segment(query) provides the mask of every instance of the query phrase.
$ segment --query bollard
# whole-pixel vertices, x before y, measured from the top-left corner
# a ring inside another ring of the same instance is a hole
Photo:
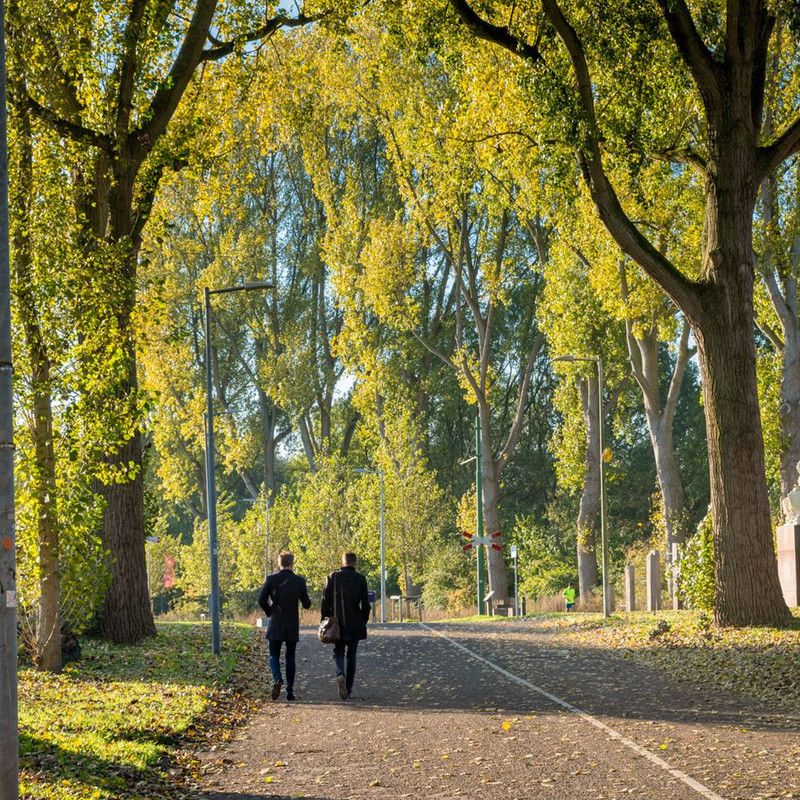
[[[628,612],[632,612],[636,610],[635,588],[635,567],[631,564],[627,564],[625,568],[625,585],[626,609]]]
[[[648,555],[647,560],[646,580],[647,596],[647,611],[651,612],[660,610],[661,602],[661,586],[660,565],[659,561],[660,555],[659,551],[651,550]]]
[[[672,542],[671,575],[672,599],[672,606],[673,610],[679,610],[683,608],[683,604],[679,595],[678,588],[678,582],[680,566],[680,558],[681,558],[679,546],[677,542]]]

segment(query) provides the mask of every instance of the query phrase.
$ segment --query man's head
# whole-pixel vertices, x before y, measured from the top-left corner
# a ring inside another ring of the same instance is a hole
[[[355,553],[347,552],[342,555],[342,565],[349,567],[355,567],[357,562],[357,557]]]
[[[282,551],[279,555],[278,559],[279,561],[279,565],[281,569],[292,569],[294,562],[294,557],[292,552],[286,551]]]

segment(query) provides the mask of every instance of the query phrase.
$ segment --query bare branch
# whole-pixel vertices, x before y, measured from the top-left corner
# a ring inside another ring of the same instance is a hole
[[[295,17],[288,17],[282,14],[278,14],[259,28],[236,37],[228,42],[221,41],[208,34],[207,39],[215,46],[202,51],[201,61],[211,61],[218,60],[232,53],[236,48],[245,44],[266,39],[281,28],[301,27],[322,19],[325,15],[321,14],[307,16],[302,14]]]
[[[681,333],[676,360],[664,408],[662,413],[661,426],[671,428],[683,382],[686,366],[693,352],[688,345],[690,330],[690,324],[685,320]]]
[[[538,333],[530,352],[528,360],[523,369],[518,392],[515,416],[509,431],[508,437],[497,459],[497,467],[499,471],[503,469],[517,445],[522,431],[529,385],[535,362],[544,342],[544,337],[542,333]]]

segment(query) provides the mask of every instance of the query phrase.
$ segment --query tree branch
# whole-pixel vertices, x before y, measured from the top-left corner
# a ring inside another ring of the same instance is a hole
[[[678,402],[687,363],[693,352],[688,345],[690,330],[690,324],[685,320],[681,334],[676,361],[663,411],[661,424],[671,428]]]
[[[537,357],[544,342],[544,337],[542,333],[538,333],[530,352],[528,360],[523,369],[518,394],[515,415],[506,442],[496,460],[498,471],[502,471],[518,443],[521,435],[530,380]]]
[[[800,117],[798,115],[771,144],[758,148],[757,155],[760,172],[761,181],[772,172],[784,161],[791,156],[800,152]]]
[[[281,28],[301,27],[322,19],[326,15],[320,14],[308,16],[301,14],[293,18],[279,13],[259,28],[239,36],[229,41],[225,42],[216,39],[209,34],[207,38],[215,46],[202,51],[201,61],[213,61],[218,60],[230,54],[239,46],[252,42],[266,39]]]
[[[115,134],[121,142],[127,134],[132,110],[136,71],[137,67],[137,52],[142,30],[142,22],[147,4],[147,0],[134,0],[131,7],[124,33],[124,47],[117,65],[119,80],[115,118]]]
[[[618,197],[604,170],[599,143],[592,83],[583,47],[576,32],[564,16],[556,0],[542,0],[546,13],[568,53],[576,79],[578,92],[587,125],[586,143],[578,148],[578,160],[601,219],[621,249],[646,271],[690,318],[697,320],[701,317],[702,309],[697,285],[685,277],[639,230],[623,210]]]
[[[202,56],[203,49],[212,19],[216,9],[217,0],[198,0],[190,24],[167,76],[157,90],[144,117],[146,121],[129,134],[129,144],[135,161],[142,162],[156,142],[164,132],[175,111]]]
[[[720,89],[719,70],[713,59],[712,55],[699,33],[685,0],[657,0],[668,26],[672,38],[684,62],[690,71],[703,101],[709,118],[717,118],[722,108],[722,94]]]
[[[451,0],[451,4],[464,25],[478,38],[485,40],[503,47],[513,53],[533,62],[544,62],[538,48],[520,39],[510,31],[508,27],[494,25],[478,15],[466,0]]]
[[[80,124],[64,119],[51,109],[41,104],[26,92],[24,97],[19,101],[27,105],[28,110],[40,119],[45,122],[61,135],[74,141],[97,147],[109,153],[113,145],[111,137],[85,127]]]

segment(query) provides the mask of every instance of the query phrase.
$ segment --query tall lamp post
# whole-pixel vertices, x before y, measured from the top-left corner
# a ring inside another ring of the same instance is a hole
[[[8,168],[4,15],[6,3],[0,0],[0,800],[18,800],[18,696],[17,673],[17,603],[15,573],[13,413],[9,243],[8,218]]]
[[[610,617],[610,604],[609,557],[608,548],[606,515],[606,507],[604,446],[603,423],[603,383],[604,379],[603,366],[603,360],[601,355],[582,357],[570,355],[565,355],[551,359],[553,361],[572,362],[586,362],[596,364],[598,380],[598,418],[600,497],[600,516],[601,532],[603,611],[604,617]]]
[[[378,475],[380,480],[380,582],[381,604],[381,624],[386,624],[386,578],[385,555],[385,494],[384,473],[378,469],[372,470],[364,468],[356,468],[352,471],[359,474],[369,474]]]
[[[217,656],[220,652],[220,610],[216,502],[214,425],[213,424],[213,387],[211,363],[211,295],[224,294],[243,291],[265,290],[274,288],[274,284],[267,282],[245,282],[244,284],[215,289],[204,288],[205,325],[205,361],[207,402],[206,423],[206,475],[210,568],[210,591],[209,608],[212,626],[212,653]]]

